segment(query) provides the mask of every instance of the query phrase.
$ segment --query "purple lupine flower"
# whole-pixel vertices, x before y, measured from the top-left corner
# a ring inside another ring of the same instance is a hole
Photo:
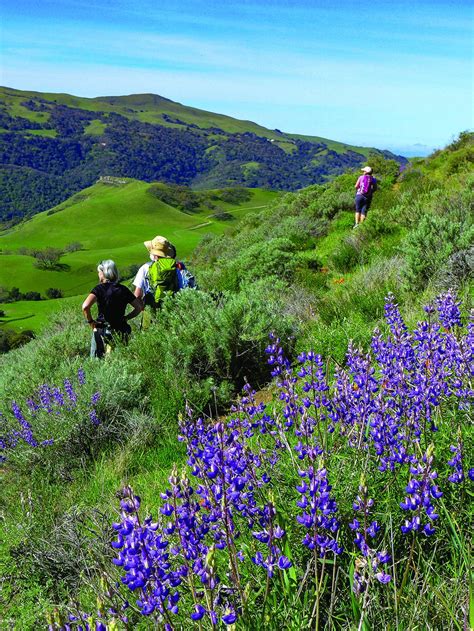
[[[458,445],[450,445],[450,450],[453,454],[453,457],[449,460],[447,464],[454,469],[452,474],[448,478],[449,481],[453,483],[461,483],[465,478],[463,467],[463,446],[461,441],[459,440]]]
[[[28,398],[26,401],[28,407],[31,413],[34,415],[39,408],[38,404],[31,398]]]
[[[91,405],[93,405],[97,404],[101,397],[100,392],[95,392],[91,397]]]
[[[462,326],[460,307],[461,301],[458,301],[451,290],[446,293],[439,296],[436,300],[436,304],[439,316],[439,320],[444,328],[448,330],[455,326],[459,327]]]
[[[75,391],[71,381],[69,379],[65,379],[63,383],[64,385],[64,389],[71,403],[74,405],[77,403],[77,395]]]
[[[98,425],[100,424],[100,420],[95,409],[91,409],[89,413],[89,418],[93,425]]]
[[[299,405],[298,401],[299,397],[294,387],[298,379],[293,376],[290,362],[285,356],[279,338],[275,337],[274,334],[270,334],[271,344],[265,349],[269,357],[266,362],[273,367],[270,374],[274,377],[278,377],[277,381],[277,385],[279,389],[279,399],[285,402],[283,413],[285,419],[285,429],[291,428],[297,415]]]
[[[354,577],[353,591],[357,594],[362,593],[368,584],[369,579],[366,573],[371,572],[379,582],[386,583],[391,580],[391,576],[383,571],[380,566],[388,563],[391,559],[390,555],[384,550],[380,551],[376,550],[369,538],[374,539],[380,529],[376,521],[370,521],[370,513],[374,503],[373,499],[369,498],[367,486],[363,482],[359,487],[359,493],[353,505],[354,510],[361,514],[360,519],[354,519],[349,526],[356,534],[354,541],[364,557],[364,562],[359,562],[358,566],[357,577],[355,570]]]
[[[308,531],[302,540],[303,544],[311,550],[318,550],[322,558],[330,551],[339,555],[344,549],[338,545],[335,535],[339,528],[339,523],[334,515],[338,512],[335,500],[331,498],[330,493],[332,488],[327,482],[327,472],[325,468],[315,469],[311,464],[307,469],[300,471],[300,476],[307,479],[309,483],[304,482],[298,489],[302,496],[297,502],[297,506],[304,510],[295,519]]]
[[[78,382],[80,385],[84,385],[86,380],[85,372],[84,371],[82,367],[80,367],[77,372],[77,376]]]
[[[384,337],[379,331],[373,336],[371,353],[364,354],[350,346],[345,367],[337,369],[335,387],[328,387],[321,358],[313,353],[301,353],[295,370],[284,356],[279,340],[273,337],[267,350],[283,410],[281,420],[265,413],[248,384],[228,421],[193,420],[187,408],[185,421],[180,427],[180,440],[186,444],[187,462],[193,483],[173,472],[169,487],[161,495],[163,500],[155,529],[140,522],[134,510],[123,520],[113,546],[122,552],[128,544],[128,552],[113,561],[129,575],[123,582],[140,595],[138,604],[143,613],[159,617],[164,610],[175,613],[177,605],[168,594],[191,576],[198,583],[197,602],[207,596],[191,615],[207,616],[212,624],[233,622],[232,612],[239,611],[239,566],[244,557],[239,540],[245,527],[254,535],[254,549],[247,556],[271,578],[277,570],[285,570],[290,562],[277,547],[285,534],[278,524],[274,503],[268,500],[268,481],[279,477],[276,467],[284,449],[294,447],[293,461],[299,468],[298,524],[305,529],[304,545],[323,555],[329,551],[338,554],[336,508],[320,457],[330,463],[331,448],[342,440],[351,448],[363,451],[369,463],[374,454],[381,471],[410,470],[405,499],[401,504],[408,517],[402,529],[406,532],[422,530],[429,536],[434,530],[436,499],[443,495],[435,483],[436,475],[428,454],[420,461],[420,448],[436,430],[437,409],[447,401],[462,412],[469,404],[468,376],[472,374],[473,352],[464,340],[474,338],[474,321],[468,325],[468,335],[458,340],[451,330],[445,331],[435,319],[435,308],[427,309],[428,322],[420,322],[413,333],[409,333],[392,296],[387,300],[386,315],[390,333]],[[374,503],[362,487],[353,505],[358,514],[349,525],[361,554],[356,560],[353,589],[361,593],[371,579],[385,584],[391,579],[384,566],[391,560],[387,550],[375,549],[381,526],[368,514]],[[142,538],[151,537],[146,547],[147,563],[139,561],[143,553]],[[224,582],[218,573],[228,567]],[[295,437],[287,434],[293,426]],[[329,434],[337,430],[334,440]],[[474,479],[474,470],[467,473]]]
[[[406,487],[406,491],[407,495],[404,501],[400,503],[400,507],[405,511],[414,513],[411,517],[407,518],[401,528],[402,532],[405,534],[418,531],[422,529],[425,535],[430,536],[435,532],[432,522],[438,519],[438,515],[435,511],[433,504],[433,499],[436,499],[444,495],[433,481],[437,478],[437,473],[432,468],[433,459],[432,452],[433,448],[431,446],[424,456],[421,463],[410,466],[410,471],[413,476]],[[429,518],[423,524],[422,517]]]
[[[32,447],[37,447],[38,443],[33,434],[32,428],[29,422],[25,418],[20,408],[16,402],[12,400],[11,408],[14,415],[21,427],[21,429],[18,435],[29,445]]]
[[[62,407],[64,404],[64,398],[63,394],[60,389],[60,388],[56,387],[52,387],[50,390],[51,395],[52,399],[57,406]],[[58,413],[60,413],[59,410]]]
[[[38,395],[41,405],[42,409],[44,409],[47,413],[51,413],[52,411],[53,396],[51,388],[47,384],[43,384],[38,390]]]
[[[231,625],[235,623],[237,619],[237,615],[235,611],[234,610],[230,610],[229,612],[222,616],[222,621],[227,625]]]
[[[206,613],[206,609],[201,605],[200,604],[196,604],[195,606],[195,610],[190,616],[192,620],[196,621],[201,620]]]

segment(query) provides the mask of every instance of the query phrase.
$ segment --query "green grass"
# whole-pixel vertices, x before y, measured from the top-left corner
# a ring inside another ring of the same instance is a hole
[[[32,129],[28,130],[25,130],[25,134],[45,137],[54,138],[58,135],[56,130],[52,129]]]
[[[98,120],[92,120],[84,129],[84,134],[88,135],[99,136],[103,134],[106,128],[106,124]]]
[[[317,246],[317,251],[318,255],[325,266],[329,263],[329,258],[341,242],[348,234],[348,229],[351,228],[354,223],[354,213],[342,212],[331,222],[331,227],[328,235],[319,240]]]
[[[48,288],[60,288],[66,297],[77,296],[78,304],[90,288],[96,284],[96,267],[99,261],[108,258],[115,260],[120,270],[126,266],[145,262],[148,256],[142,242],[162,233],[175,244],[179,258],[187,259],[205,233],[221,233],[236,225],[241,217],[264,208],[279,195],[275,192],[253,189],[251,199],[239,205],[218,202],[219,208],[231,214],[232,220],[220,221],[212,217],[214,211],[204,208],[193,214],[187,214],[164,203],[146,192],[151,184],[135,180],[127,180],[123,186],[98,183],[76,195],[57,207],[39,214],[7,231],[0,233],[0,287],[19,287],[22,292],[37,291],[44,295]],[[9,313],[8,326],[19,330],[27,328],[37,331],[41,329],[50,309],[57,301],[10,303],[5,310]],[[33,257],[17,254],[20,247],[43,249],[50,246],[62,249],[72,242],[80,242],[84,249],[62,256],[63,271],[36,269]]]
[[[54,511],[46,511],[41,518],[45,531],[54,528],[57,521],[74,512],[78,515],[90,513],[97,508],[112,516],[118,505],[115,495],[118,490],[127,484],[140,491],[143,504],[151,515],[155,510],[156,498],[166,485],[173,465],[182,462],[184,449],[176,440],[165,438],[154,446],[131,449],[129,445],[104,452],[89,468],[77,471],[74,479],[66,486],[61,480],[45,482],[37,475],[9,483],[8,496],[4,498],[12,510],[13,521],[0,523],[0,538],[7,543],[0,552],[0,573],[5,577],[3,596],[8,603],[7,611],[9,619],[16,625],[12,628],[30,629],[39,628],[39,620],[44,621],[43,616],[54,609],[54,600],[47,598],[43,582],[34,577],[24,582],[21,592],[11,583],[10,550],[21,544],[25,534],[23,527],[26,507],[21,498],[27,496],[26,487],[33,492],[35,520],[39,518],[37,510],[37,501],[48,507],[54,507]],[[81,590],[81,597],[95,606],[95,593],[87,586]],[[0,483],[4,483],[9,470],[3,468],[0,472]],[[93,520],[88,522],[91,529],[96,527]],[[84,550],[84,554],[90,554],[91,550]]]
[[[72,306],[80,309],[82,301],[78,295],[73,297],[53,300],[31,301],[21,301],[10,303],[5,303],[0,305],[1,310],[5,313],[5,317],[0,317],[0,327],[21,332],[27,330],[31,330],[37,332],[43,330],[47,324],[51,315],[60,310],[66,306]]]

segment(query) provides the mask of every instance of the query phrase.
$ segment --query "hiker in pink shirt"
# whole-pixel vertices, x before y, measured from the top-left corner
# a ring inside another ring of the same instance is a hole
[[[369,166],[365,166],[362,170],[363,174],[358,179],[355,185],[356,190],[355,203],[355,223],[354,227],[356,227],[365,220],[366,216],[371,204],[373,192],[377,190],[377,181],[372,175],[372,168]]]

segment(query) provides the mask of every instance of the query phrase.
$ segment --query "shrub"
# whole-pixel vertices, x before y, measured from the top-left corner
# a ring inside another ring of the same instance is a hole
[[[84,370],[81,366],[75,374],[71,368],[61,367],[55,374],[68,375],[61,380],[45,381],[38,386],[29,385],[25,382],[18,386],[14,395],[3,401],[3,447],[11,469],[26,472],[33,466],[38,469],[43,477],[56,476],[68,480],[79,465],[85,465],[111,442],[118,442],[129,436],[128,411],[140,400],[141,378],[138,373],[131,374],[130,368],[118,354],[112,362],[86,362]]]
[[[64,251],[66,253],[71,253],[82,250],[84,248],[83,247],[82,243],[78,242],[72,242],[65,246]]]
[[[200,274],[202,286],[209,289],[225,291],[237,291],[241,285],[272,276],[276,276],[288,282],[292,279],[298,263],[297,250],[295,243],[284,237],[278,237],[250,244],[243,248],[233,256],[224,256],[220,261],[220,265],[208,268],[207,273]]]
[[[223,293],[213,297],[203,291],[184,291],[165,301],[163,309],[159,312],[156,323],[142,336],[134,336],[127,351],[132,353],[145,377],[155,413],[161,421],[174,421],[179,410],[183,409],[186,399],[199,409],[204,410],[215,401],[221,407],[228,401],[231,394],[244,383],[244,378],[253,375],[258,382],[262,377],[262,361],[269,328],[273,328],[286,337],[295,332],[296,318],[282,314],[285,286],[275,278],[243,285],[240,294]]]
[[[0,353],[7,353],[13,349],[19,348],[34,338],[34,333],[30,330],[26,330],[22,332],[17,332],[10,330],[6,330],[0,329]],[[0,312],[0,317],[4,317],[4,312]]]
[[[411,165],[407,165],[402,171],[399,180],[403,185],[404,189],[410,189],[418,186],[423,182],[424,175],[422,170]]]
[[[459,289],[461,285],[474,277],[474,245],[469,248],[456,252],[449,257],[446,262],[435,274],[434,280],[438,290],[446,290],[450,288]]]
[[[369,152],[368,162],[372,168],[375,175],[385,185],[392,186],[396,181],[400,172],[400,164],[396,161],[392,159],[387,159],[379,153]]]
[[[153,184],[146,190],[149,194],[172,206],[176,207],[185,212],[194,212],[199,206],[199,199],[198,195],[186,186],[169,184],[170,185],[158,184]]]
[[[62,298],[63,296],[63,292],[61,289],[57,288],[48,288],[46,291],[46,296],[50,299],[55,299]]]
[[[140,264],[131,264],[131,265],[123,267],[120,270],[120,277],[123,279],[131,279],[135,277],[137,273],[141,266]]]
[[[27,292],[22,295],[22,299],[26,301],[37,301],[41,300],[41,296],[39,292],[32,291],[28,292]]]
[[[452,143],[446,147],[446,151],[454,152],[460,149],[472,146],[474,143],[474,132],[467,130],[460,132],[458,137]]]
[[[232,214],[228,212],[221,210],[219,210],[213,214],[212,217],[218,220],[223,221],[228,221],[233,219],[234,218]]]
[[[457,222],[447,216],[425,215],[421,220],[418,226],[409,233],[402,244],[402,248],[405,258],[403,273],[407,285],[417,289],[423,287],[427,282],[451,255],[464,247],[474,236],[473,226],[467,227],[464,222]]]
[[[239,204],[248,201],[252,198],[252,192],[247,189],[243,187],[232,188],[224,189],[219,192],[219,198],[223,201],[228,203],[232,203]]]
[[[38,250],[33,253],[34,258],[36,259],[35,266],[41,269],[54,269],[58,264],[60,259],[63,254],[63,251],[57,248],[49,247],[43,250]]]
[[[11,301],[17,301],[21,300],[22,294],[19,288],[17,287],[12,287],[10,291],[9,292],[8,300]]]

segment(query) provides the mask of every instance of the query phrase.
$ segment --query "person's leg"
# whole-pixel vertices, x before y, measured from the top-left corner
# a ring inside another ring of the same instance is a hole
[[[355,198],[355,226],[359,225],[361,221],[361,211],[363,203],[363,196],[362,196],[358,194]]]
[[[94,330],[92,337],[91,344],[91,357],[100,358],[104,356],[105,350],[103,341],[102,336],[99,330]]]
[[[371,197],[366,197],[363,205],[361,208],[361,215],[360,222],[361,222],[365,221],[371,202]]]
[[[92,332],[90,348],[90,356],[91,358],[95,358],[96,357],[97,347],[95,335],[95,332]]]

